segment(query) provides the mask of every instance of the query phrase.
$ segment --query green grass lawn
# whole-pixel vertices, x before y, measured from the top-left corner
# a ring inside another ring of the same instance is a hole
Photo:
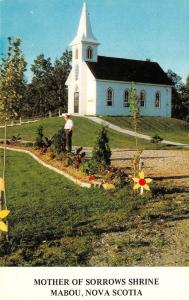
[[[166,218],[182,217],[186,214],[189,201],[187,190],[182,197],[182,190],[178,189],[179,197],[177,202],[176,187],[171,190],[164,189],[146,193],[142,198],[135,194],[130,186],[116,191],[107,191],[100,189],[87,189],[81,188],[67,180],[62,176],[41,166],[28,155],[7,151],[6,185],[7,205],[11,212],[8,217],[9,225],[9,241],[0,240],[0,266],[106,266],[167,265],[167,251],[169,251],[171,265],[175,264],[175,258],[171,259],[172,252],[169,241],[171,234],[169,234]],[[177,261],[182,258],[181,265],[187,265],[188,257],[182,253],[176,256]],[[2,172],[2,154],[1,150],[0,172]],[[178,245],[182,245],[180,239],[175,249],[179,253]],[[182,231],[187,232],[184,226]],[[153,251],[153,256],[148,255]],[[177,238],[181,238],[180,232]],[[160,223],[160,219],[165,221]]]
[[[156,134],[160,135],[162,138],[166,140],[178,142],[185,143],[189,144],[189,139],[188,135],[189,131],[189,124],[184,121],[172,118],[156,117],[140,117],[138,120],[138,132],[141,133],[146,134],[150,136],[154,136]],[[131,125],[132,118],[130,117],[118,117],[104,116],[103,119],[116,125],[126,129],[132,129],[132,123]]]
[[[15,136],[19,134],[23,140],[31,141],[35,141],[36,131],[38,126],[41,125],[44,127],[44,131],[47,136],[51,137],[58,131],[60,127],[64,125],[64,119],[57,117],[53,117],[51,118],[43,119],[35,123],[25,124],[20,126],[8,127],[7,130],[7,137],[10,138],[14,135]],[[73,117],[74,122],[73,145],[78,146],[92,147],[94,146],[100,125],[93,122],[85,118],[79,117]],[[110,145],[112,148],[116,148],[135,149],[135,139],[125,134],[119,133],[113,130],[109,130],[109,135]],[[154,149],[154,148],[158,149],[165,148],[165,145],[155,145],[143,139],[139,139],[139,148],[146,149]],[[1,127],[0,132],[0,137],[3,139],[4,131]],[[113,122],[117,120],[112,119]]]
[[[125,219],[127,214],[123,208],[123,203],[111,193],[101,189],[87,189],[81,188],[66,179],[62,176],[41,166],[28,155],[7,151],[7,164],[6,175],[7,197],[7,205],[11,212],[8,218],[10,231],[9,232],[9,243],[0,243],[0,265],[78,265],[86,264],[87,257],[91,251],[91,243],[100,232],[105,232],[107,228],[114,230],[118,219]],[[1,160],[0,170],[2,170],[2,158]]]

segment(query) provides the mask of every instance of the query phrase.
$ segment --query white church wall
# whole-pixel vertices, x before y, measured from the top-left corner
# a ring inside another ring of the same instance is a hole
[[[87,100],[86,101],[87,95],[86,83],[87,81],[87,67],[86,63],[82,61],[80,64],[80,72],[79,89],[79,114],[83,114],[82,115],[86,114]]]
[[[86,102],[87,100],[86,114],[89,115],[95,115],[96,113],[96,80],[93,75],[89,69],[88,67],[87,69],[87,96]]]
[[[74,112],[74,103],[73,99],[74,91],[74,87],[72,83],[73,81],[73,70],[72,70],[69,75],[68,79],[66,83],[68,90],[68,113],[71,114]]]
[[[76,80],[75,75],[75,71],[74,67],[75,65],[73,63],[72,70],[69,76],[69,80],[67,81],[68,87],[68,112],[69,114],[73,114],[74,112],[74,93],[77,92],[79,93],[79,114],[84,115],[86,114],[87,110],[87,88],[86,88],[88,80],[87,79],[87,74],[88,70],[87,66],[85,62],[79,61],[78,63],[79,73],[78,80]]]
[[[113,82],[102,80],[97,80],[97,97],[96,114],[99,115],[130,115],[130,109],[123,106],[124,92],[126,89],[130,89],[131,85],[130,83],[118,82]],[[143,89],[145,92],[145,107],[140,107],[140,114],[144,116],[158,116],[171,117],[171,87],[167,86],[156,85],[148,84],[136,84],[136,88],[138,96]],[[113,106],[106,106],[106,93],[109,87],[113,89],[114,97]],[[156,108],[155,105],[155,94],[158,90],[160,93],[160,107]]]

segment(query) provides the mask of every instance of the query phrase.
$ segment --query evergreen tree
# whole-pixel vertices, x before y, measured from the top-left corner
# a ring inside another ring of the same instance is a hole
[[[64,127],[60,128],[58,132],[52,137],[52,142],[55,152],[59,153],[58,154],[62,153],[66,151],[66,140]]]
[[[102,126],[99,132],[95,146],[93,149],[92,154],[92,159],[94,160],[104,168],[108,166],[110,166],[111,162],[110,157],[111,159],[111,151],[109,145],[109,139],[107,134],[107,130],[106,126]]]
[[[3,58],[0,67],[0,115],[2,119],[8,118],[12,118],[21,116],[21,109],[23,105],[26,89],[26,82],[24,76],[26,69],[26,62],[23,54],[20,48],[21,44],[21,40],[19,38],[13,39],[9,37],[8,40],[9,45],[8,50],[7,57]]]

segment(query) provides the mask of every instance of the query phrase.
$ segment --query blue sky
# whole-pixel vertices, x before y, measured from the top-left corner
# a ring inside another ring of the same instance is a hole
[[[99,54],[107,56],[122,57],[133,59],[144,59],[149,58],[153,61],[157,61],[165,71],[171,69],[183,78],[183,82],[189,74],[189,0],[87,0],[88,9],[90,14],[93,32],[101,44],[99,48]],[[19,37],[23,40],[22,49],[29,64],[31,64],[38,54],[43,53],[53,59],[60,56],[65,49],[69,47],[69,44],[76,34],[82,7],[83,0],[0,0],[0,6],[1,22],[0,26],[1,36],[1,54],[6,48],[6,38],[9,36]]]

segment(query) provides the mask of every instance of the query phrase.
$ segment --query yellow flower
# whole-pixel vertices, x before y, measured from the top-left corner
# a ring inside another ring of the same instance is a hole
[[[133,189],[135,190],[140,188],[140,194],[142,195],[144,191],[144,189],[149,191],[150,189],[148,185],[148,184],[152,182],[152,179],[148,178],[145,178],[144,173],[142,170],[140,173],[139,171],[139,178],[132,178],[135,183]]]
[[[5,191],[5,186],[4,179],[0,177],[0,191]]]
[[[0,211],[0,230],[6,232],[8,232],[8,225],[7,225],[1,220],[3,219],[9,215],[10,211],[8,210],[4,210]]]

